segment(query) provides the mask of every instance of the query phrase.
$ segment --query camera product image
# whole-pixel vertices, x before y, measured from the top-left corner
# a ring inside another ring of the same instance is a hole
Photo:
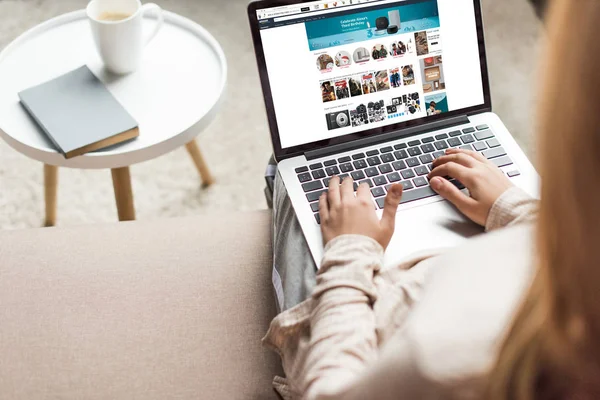
[[[328,130],[332,130],[341,128],[350,127],[350,117],[348,111],[344,109],[344,111],[335,112],[327,114],[326,117],[328,126]]]
[[[383,121],[386,119],[386,111],[384,103],[385,101],[381,100],[377,102],[370,102],[368,105],[368,110],[369,122],[372,123]]]
[[[387,33],[390,34],[396,34],[398,31],[398,27],[395,25],[390,25],[387,29]]]
[[[389,114],[393,114],[397,113],[398,109],[397,111],[397,106],[395,105],[391,105],[393,106],[388,106],[387,109],[387,113]]]
[[[369,120],[367,112],[367,108],[364,104],[360,104],[354,109],[350,111],[350,115],[352,126],[355,127],[365,125],[369,123]]]

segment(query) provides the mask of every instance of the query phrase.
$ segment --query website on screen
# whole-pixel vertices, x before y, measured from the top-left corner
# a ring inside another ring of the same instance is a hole
[[[484,98],[473,0],[432,0],[372,1],[346,0],[326,3],[318,2],[299,5],[300,9],[291,11],[286,7],[258,11],[262,40],[282,147],[286,148],[420,118],[483,104]]]

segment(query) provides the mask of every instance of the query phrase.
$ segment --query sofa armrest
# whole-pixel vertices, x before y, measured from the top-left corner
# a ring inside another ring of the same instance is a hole
[[[272,376],[281,372],[277,357],[261,347],[260,341],[276,311],[271,286],[271,237],[269,212],[252,213],[188,218],[153,222],[137,222],[65,229],[46,229],[0,232],[0,397],[14,399],[167,399],[260,399],[277,398],[271,388]]]

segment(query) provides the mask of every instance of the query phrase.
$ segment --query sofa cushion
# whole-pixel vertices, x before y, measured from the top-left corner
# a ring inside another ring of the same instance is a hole
[[[64,399],[259,399],[277,398],[271,388],[272,376],[281,373],[277,356],[262,348],[260,342],[275,312],[271,281],[270,212],[258,212],[146,222],[134,222],[101,226],[0,232],[0,391],[2,398],[19,399],[59,398]]]

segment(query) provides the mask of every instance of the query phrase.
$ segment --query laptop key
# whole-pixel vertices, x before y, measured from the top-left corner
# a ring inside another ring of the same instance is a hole
[[[386,164],[379,166],[379,170],[382,174],[386,174],[392,172],[393,170],[390,164]]]
[[[379,151],[377,150],[371,150],[366,152],[366,155],[370,157],[374,156],[379,155]]]
[[[309,202],[313,202],[319,199],[322,193],[324,193],[328,191],[325,189],[323,190],[321,190],[309,193],[306,195],[307,199]]]
[[[495,158],[490,160],[498,167],[502,167],[506,166],[511,165],[513,164],[512,160],[507,156],[502,156],[504,157]]]
[[[435,136],[436,140],[441,140],[449,138],[447,134],[440,134]]]
[[[432,137],[429,137],[425,138],[421,139],[421,140],[423,144],[430,143],[434,142],[436,140]]]
[[[427,186],[428,184],[428,182],[426,178],[422,177],[418,177],[418,178],[413,179],[413,182],[416,187],[420,187]]]
[[[417,146],[421,144],[421,141],[419,140],[408,141],[408,146],[413,147]]]
[[[445,152],[441,151],[439,151],[434,153],[433,154],[433,158],[436,159],[445,155]]]
[[[461,146],[458,148],[465,150],[473,150],[473,147],[469,144]]]
[[[378,156],[374,156],[367,159],[368,164],[371,166],[376,166],[382,163]]]
[[[314,215],[317,223],[318,224],[320,225],[321,223],[320,216],[318,213]]]
[[[347,156],[346,156],[344,157],[343,157],[339,159],[338,160],[339,163],[346,163],[351,161],[351,157]]]
[[[416,188],[418,189],[408,191],[403,194],[400,204],[404,204],[410,202],[427,198],[432,197],[438,195],[431,188],[427,186],[428,187]],[[383,209],[385,204],[385,198],[379,198],[375,201],[380,209]]]
[[[320,169],[312,172],[312,175],[314,179],[321,179],[326,177],[326,174],[324,170]]]
[[[473,146],[476,151],[482,151],[487,149],[485,142],[477,142],[473,144]]]
[[[435,151],[435,148],[433,144],[429,143],[421,146],[421,151],[422,149],[423,153],[430,153]]]
[[[421,150],[417,147],[412,147],[407,150],[409,155],[413,157],[417,156],[422,154]]]
[[[339,169],[337,166],[332,166],[334,167],[327,167],[325,170],[328,176],[338,175],[340,174],[340,170]]]
[[[316,203],[311,203],[310,205],[313,212],[314,213],[320,212],[319,211],[319,202],[314,202]]]
[[[324,165],[327,166],[332,166],[337,164],[337,160],[328,160],[324,162]]]
[[[401,177],[399,173],[397,172],[393,172],[395,173],[388,174],[387,177],[388,181],[391,183],[397,182],[401,180]]]
[[[414,189],[414,187],[411,181],[406,180],[404,181],[403,181],[399,184],[402,184],[403,188],[406,192],[406,190]]]
[[[428,164],[433,162],[433,158],[431,154],[426,154],[421,156],[420,155],[419,160],[420,160],[422,164]]]
[[[393,148],[390,146],[386,146],[388,147],[384,147],[380,149],[380,152],[383,153],[389,153],[393,152]]]
[[[362,159],[366,157],[364,153],[357,153],[359,154],[355,154],[351,157],[355,160]]]
[[[415,173],[419,176],[427,175],[429,172],[428,168],[425,166],[419,166],[414,169]]]
[[[457,147],[461,145],[462,143],[459,138],[454,137],[449,139],[448,139],[447,143],[448,141],[449,146],[453,147]]]
[[[364,171],[367,177],[371,177],[379,175],[379,172],[377,168],[376,167],[372,167],[365,169],[365,171]]]
[[[402,171],[401,174],[404,180],[405,179],[411,179],[415,177],[415,175],[412,169],[407,169],[409,170]]]
[[[453,131],[449,133],[449,136],[452,137],[456,137],[461,135],[463,133],[459,130],[455,130],[457,131]]]
[[[491,139],[486,142],[489,147],[492,148],[498,147],[500,146],[500,142],[497,139],[493,138],[495,139]]]
[[[364,183],[368,184],[371,189],[372,187],[373,189],[374,185],[371,179],[364,179],[359,182],[359,185],[362,185]]]
[[[313,170],[319,169],[323,168],[323,165],[321,163],[318,163],[310,165],[310,169]]]
[[[295,169],[295,172],[298,174],[306,172],[308,172],[308,167],[306,166],[301,166],[303,167],[299,167]]]
[[[303,191],[306,192],[304,193],[309,192],[324,188],[323,187],[323,183],[322,185],[321,181],[311,181],[313,182],[309,182],[302,185]]]
[[[472,135],[469,134],[469,135],[462,136],[461,139],[464,144],[469,144],[474,142],[475,140]]]
[[[393,155],[388,153],[389,154],[382,154],[380,157],[381,161],[385,163],[389,163],[394,161],[395,159]]]
[[[498,148],[491,149],[484,151],[483,150],[483,155],[488,159],[492,159],[498,157],[504,156],[507,154],[503,147],[496,147]]]
[[[384,188],[380,187],[376,187],[372,189],[371,188],[371,192],[373,196],[373,197],[377,198],[380,197],[385,196],[386,192],[385,192]]]
[[[441,140],[443,141],[439,141],[434,144],[436,149],[439,150],[444,150],[448,148],[448,145],[445,140]]]
[[[359,181],[366,178],[365,173],[364,175],[363,171],[355,171],[351,173],[352,178],[356,181]]]
[[[407,168],[407,167],[405,162],[401,160],[402,161],[399,161],[392,163],[392,167],[397,171],[402,170]]]
[[[400,150],[405,149],[408,147],[406,143],[400,143],[402,144],[398,144],[394,146],[395,151],[396,150]]]
[[[483,140],[495,137],[491,130],[483,130],[485,131],[480,131],[475,133],[475,138],[480,141]]]
[[[355,168],[356,169],[358,170],[366,168],[368,166],[366,162],[366,161],[361,159],[361,160],[354,161],[353,164]]]
[[[455,179],[451,180],[450,179],[450,184],[451,183],[455,186],[460,190],[464,189],[466,188],[464,184],[463,184],[459,181]]]
[[[408,167],[415,167],[419,165],[421,165],[420,164],[419,160],[415,157],[416,158],[411,158],[406,160],[406,165],[407,163]]]
[[[383,176],[378,176],[374,178],[373,177],[373,181],[376,186],[380,186],[385,185],[388,183],[386,178]]]
[[[488,125],[483,124],[485,125],[480,125],[476,126],[476,129],[479,131],[487,129],[489,129]]]
[[[462,130],[463,133],[468,134],[475,132],[475,128],[471,127],[467,128],[466,128]]]
[[[398,161],[399,160],[400,160],[408,158],[408,155],[406,151],[405,150],[395,151],[394,155]]]
[[[300,183],[304,183],[312,180],[311,174],[307,172],[306,173],[302,173],[298,175],[298,180],[299,178]]]
[[[521,173],[517,170],[509,171],[507,175],[512,178],[513,177],[519,176],[520,174]]]
[[[341,172],[345,173],[352,172],[354,169],[350,163],[343,163],[345,164],[340,164],[339,169],[340,167]]]

